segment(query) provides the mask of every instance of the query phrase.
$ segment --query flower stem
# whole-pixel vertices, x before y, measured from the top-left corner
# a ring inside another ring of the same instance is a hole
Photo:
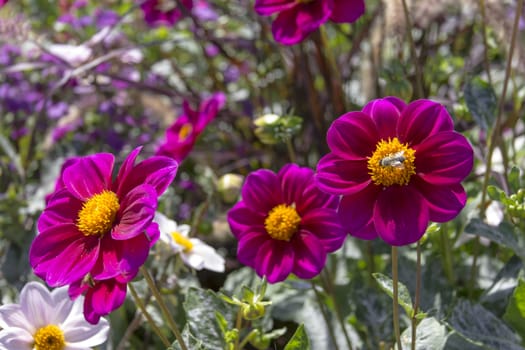
[[[167,338],[163,335],[161,331],[157,326],[153,320],[151,316],[146,309],[144,304],[138,295],[135,289],[131,283],[127,283],[135,303],[138,307],[150,325],[152,329],[157,335],[161,340],[165,347],[170,347],[171,345]]]
[[[286,143],[287,149],[289,156],[290,160],[292,163],[296,163],[297,159],[296,156],[291,139],[291,137],[287,137],[286,139]]]
[[[416,340],[417,332],[416,334],[417,326],[417,316],[419,305],[420,294],[421,288],[421,246],[420,241],[417,241],[416,256],[417,254],[416,261],[416,285],[414,301],[413,306],[413,314],[411,320],[412,329],[412,333],[411,350],[416,350]]]
[[[479,0],[479,6],[482,19],[481,26],[482,24],[482,34],[484,50],[484,63],[487,76],[489,84],[492,85],[492,80],[491,76],[489,59],[488,52],[487,30],[486,25],[487,21],[486,16],[485,5],[485,1],[483,0]]]
[[[171,316],[167,307],[157,287],[156,286],[154,281],[148,270],[142,265],[140,269],[144,277],[153,294],[156,299],[161,311],[169,326],[171,330],[175,336],[182,350],[188,350],[188,349],[176,324],[174,320]]]
[[[398,350],[402,350],[402,347],[400,337],[399,313],[398,290],[398,251],[396,246],[392,246],[391,253],[392,251],[392,270],[393,292],[393,322],[396,341]]]
[[[239,340],[241,332],[242,322],[242,312],[240,306],[239,309],[237,313],[236,321],[236,325],[235,326],[238,331],[238,335],[236,340],[235,341],[234,349],[237,350],[242,349],[242,347],[239,347]]]
[[[311,287],[314,292],[315,296],[324,319],[328,329],[330,336],[331,339],[334,345],[334,350],[339,350],[339,346],[338,346],[334,332],[330,320],[326,311],[324,307],[325,306],[318,291],[313,281],[311,283]]]
[[[441,227],[442,232],[440,236],[441,244],[441,251],[443,259],[443,263],[444,271],[449,283],[453,284],[455,280],[451,251],[452,251],[447,225],[443,224]]]
[[[409,11],[406,0],[402,0],[404,14],[407,30],[407,35],[409,42],[410,49],[412,58],[414,63],[416,79],[416,88],[415,90],[417,94],[416,98],[424,98],[423,83],[422,74],[421,69],[417,55],[414,39],[412,33],[412,22],[410,18]]]

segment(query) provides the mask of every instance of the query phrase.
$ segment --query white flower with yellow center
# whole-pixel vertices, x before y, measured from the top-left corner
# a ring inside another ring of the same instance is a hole
[[[184,263],[197,270],[205,269],[217,272],[224,272],[225,266],[225,261],[223,257],[217,253],[215,249],[198,239],[189,237],[190,229],[190,225],[179,225],[174,221],[169,219],[161,213],[156,212],[154,220],[159,226],[160,233],[160,239],[171,247],[175,253],[179,253]]]
[[[20,295],[20,304],[8,304],[0,306],[0,349],[35,350],[88,350],[105,342],[108,336],[109,326],[107,320],[101,318],[98,324],[92,325],[85,320],[82,310],[83,302],[82,296],[73,301],[68,296],[67,287],[59,288],[49,292],[47,288],[38,282],[29,282],[23,288]]]

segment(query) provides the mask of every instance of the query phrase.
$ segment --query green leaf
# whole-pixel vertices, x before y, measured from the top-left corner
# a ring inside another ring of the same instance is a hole
[[[490,184],[487,188],[487,193],[492,200],[500,201],[505,197],[505,193],[500,189],[495,186],[491,185]]]
[[[447,321],[448,325],[460,335],[469,341],[487,348],[497,350],[524,350],[520,343],[516,334],[500,319],[479,304],[475,304],[468,300],[463,299],[458,302],[450,317]]]
[[[522,279],[520,279],[517,286],[514,290],[514,292],[510,300],[505,313],[503,316],[503,319],[514,328],[523,339],[525,339],[525,281]]]
[[[447,334],[446,327],[436,319],[432,317],[425,319],[418,324],[416,330],[416,350],[442,350],[447,340]],[[412,328],[408,328],[402,333],[401,342],[404,349],[411,349],[412,333]]]
[[[486,130],[493,125],[496,117],[497,99],[494,91],[491,85],[487,82],[478,77],[475,77],[466,83],[464,90],[464,96],[466,104],[470,112],[480,127]]]
[[[403,307],[407,315],[410,317],[412,316],[413,312],[411,297],[407,287],[399,281],[398,284],[398,301],[399,305]],[[383,274],[379,273],[372,273],[373,276],[379,284],[382,290],[386,292],[389,296],[393,298],[393,281],[387,276]]]
[[[495,242],[513,250],[522,260],[525,260],[525,252],[522,241],[518,239],[515,234],[512,226],[504,221],[498,227],[491,226],[483,222],[479,219],[476,218],[471,220],[465,228],[465,232],[473,234],[487,238]]]
[[[186,299],[183,305],[188,323],[188,327],[190,334],[196,336],[202,344],[203,349],[213,350],[224,349],[225,345],[224,335],[217,321],[216,314],[220,313],[227,322],[229,328],[233,328],[235,311],[236,306],[230,305],[224,302],[220,297],[210,290],[204,290],[197,288],[189,288]]]
[[[285,347],[284,350],[309,350],[310,348],[310,343],[303,324],[301,324],[297,329],[290,340]]]
[[[203,342],[195,337],[190,331],[188,327],[186,326],[183,331],[182,334],[182,338],[186,346],[186,348],[193,350],[204,350],[208,349],[208,348],[204,346]],[[182,348],[177,340],[176,340],[172,343],[171,347],[167,348],[167,350],[182,350]]]
[[[516,167],[512,167],[508,175],[508,180],[510,193],[517,193],[520,188],[521,188],[520,183],[521,183],[520,178],[520,169]]]

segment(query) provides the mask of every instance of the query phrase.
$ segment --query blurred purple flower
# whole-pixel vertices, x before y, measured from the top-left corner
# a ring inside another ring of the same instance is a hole
[[[268,16],[277,13],[279,13],[272,25],[272,32],[275,40],[285,45],[293,45],[300,42],[324,23],[329,20],[336,23],[351,23],[357,20],[365,12],[365,7],[364,0],[259,0],[255,0],[255,9],[258,14],[264,16]]]
[[[167,0],[147,0],[142,2],[140,6],[143,12],[145,21],[150,27],[167,26],[174,26],[177,21],[183,16],[183,12],[178,6],[177,1],[173,0],[165,1]],[[193,8],[193,0],[181,0],[183,6],[190,10]]]
[[[193,7],[192,11],[195,16],[199,19],[203,21],[213,21],[217,20],[218,16],[216,12],[206,0],[197,0],[196,4]]]

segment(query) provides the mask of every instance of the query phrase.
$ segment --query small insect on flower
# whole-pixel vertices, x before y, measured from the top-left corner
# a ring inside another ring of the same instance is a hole
[[[406,159],[404,155],[404,150],[400,151],[386,157],[382,158],[380,161],[380,165],[384,167],[390,166],[396,168],[402,168],[403,164]]]

